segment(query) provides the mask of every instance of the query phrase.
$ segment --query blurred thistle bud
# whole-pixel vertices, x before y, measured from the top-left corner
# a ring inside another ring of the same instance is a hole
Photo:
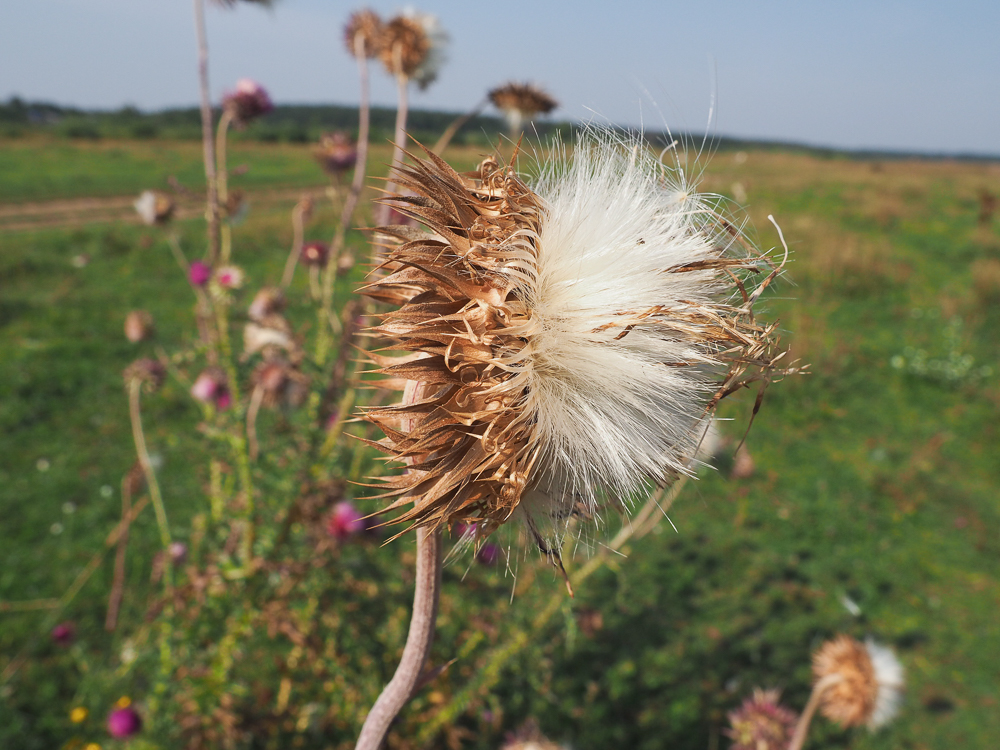
[[[116,708],[110,712],[107,721],[107,728],[112,737],[120,739],[129,737],[138,733],[142,728],[142,720],[139,714],[130,704],[126,706]]]
[[[150,313],[144,310],[132,310],[127,314],[124,325],[124,331],[127,339],[133,343],[137,343],[147,339],[152,335],[153,329],[153,319]]]
[[[326,244],[320,241],[314,241],[303,244],[300,254],[300,258],[303,264],[312,267],[324,267],[327,263],[329,248]]]
[[[214,275],[216,283],[221,287],[225,289],[237,289],[243,286],[245,278],[244,272],[239,267],[230,265],[221,267],[215,271]]]
[[[739,708],[728,713],[730,727],[723,732],[734,741],[730,750],[785,750],[788,746],[798,719],[796,712],[780,704],[780,691],[775,689],[765,690],[755,687],[751,696],[747,698]]]
[[[873,730],[891,721],[898,712],[905,683],[903,667],[892,650],[868,639],[864,644],[844,634],[824,643],[812,656],[813,673],[817,684],[824,680],[829,683],[822,694],[820,710],[827,718],[846,727],[866,725]]]
[[[196,260],[190,263],[188,270],[188,276],[190,284],[196,287],[204,287],[212,277],[212,268],[201,260]]]
[[[491,567],[497,564],[500,558],[500,548],[497,544],[490,542],[484,542],[476,552],[475,557],[476,561],[482,565]]]
[[[149,393],[156,390],[164,383],[166,376],[166,370],[162,363],[152,358],[142,358],[129,365],[124,371],[123,376],[127,385],[135,381],[140,382]]]
[[[188,551],[187,545],[182,542],[176,541],[170,543],[168,550],[168,555],[171,561],[175,565],[180,565],[186,560]]]
[[[515,134],[519,132],[524,122],[530,121],[539,114],[547,114],[558,106],[557,101],[539,87],[529,83],[509,82],[488,92],[489,99],[503,114],[511,131]]]
[[[65,621],[54,626],[51,631],[51,637],[53,642],[61,646],[69,646],[75,639],[76,630],[74,622],[69,621]]]
[[[248,308],[248,315],[251,319],[259,322],[272,315],[281,312],[285,306],[285,299],[281,290],[277,288],[266,287],[259,290]]]
[[[421,13],[412,9],[407,9],[383,25],[378,52],[380,59],[390,75],[403,76],[416,82],[421,89],[426,89],[436,78],[445,60],[445,47],[448,41],[448,35],[441,27],[437,18],[433,15]]]
[[[200,402],[213,404],[218,410],[226,410],[231,404],[231,394],[229,390],[224,372],[216,367],[210,367],[199,374],[190,390],[191,396]]]
[[[355,166],[357,159],[357,148],[347,133],[343,131],[324,134],[321,138],[319,147],[314,153],[315,158],[325,172],[335,177],[340,177]]]
[[[141,193],[138,199],[134,200],[134,207],[143,223],[151,226],[164,224],[172,218],[175,208],[173,200],[167,195],[158,191],[146,190]]]
[[[229,115],[236,126],[240,128],[244,127],[254,119],[272,111],[274,106],[267,91],[257,82],[248,78],[238,80],[235,90],[224,95],[222,103],[223,108]]]
[[[369,9],[363,9],[352,14],[348,20],[344,30],[345,43],[348,53],[352,56],[357,56],[358,52],[366,58],[373,58],[378,54],[383,32],[383,23],[380,17],[373,11]]]
[[[365,530],[366,526],[363,516],[350,501],[343,501],[336,504],[330,514],[327,521],[327,532],[339,541],[343,541]]]

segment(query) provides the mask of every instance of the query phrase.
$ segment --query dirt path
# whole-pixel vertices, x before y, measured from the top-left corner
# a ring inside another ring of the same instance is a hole
[[[118,196],[103,198],[84,198],[0,205],[0,234],[50,228],[69,228],[93,224],[123,222],[133,224],[141,223],[133,205],[137,196]],[[244,194],[252,206],[266,206],[286,202],[294,202],[304,195],[317,199],[324,198],[327,188],[323,186],[304,187],[281,187],[248,191]],[[178,197],[175,216],[180,219],[195,218],[205,212],[203,197]]]

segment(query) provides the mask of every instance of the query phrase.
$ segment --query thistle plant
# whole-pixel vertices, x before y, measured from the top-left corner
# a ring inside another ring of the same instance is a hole
[[[559,105],[549,94],[534,84],[526,83],[510,82],[491,90],[488,94],[488,98],[503,114],[507,122],[511,139],[515,141],[519,138],[524,123],[529,122],[539,114],[548,114]]]
[[[368,409],[364,415],[387,435],[377,446],[408,466],[404,473],[382,480],[390,510],[403,510],[395,521],[417,530],[417,579],[413,618],[399,670],[369,714],[357,748],[378,748],[391,721],[412,692],[433,636],[443,528],[474,523],[476,545],[513,519],[521,519],[541,550],[560,568],[559,545],[568,520],[575,516],[599,519],[611,509],[626,508],[651,482],[666,485],[687,474],[710,415],[722,398],[757,381],[764,387],[778,372],[777,324],[757,322],[753,305],[782,268],[754,248],[711,199],[695,193],[681,169],[669,169],[652,156],[642,140],[588,130],[570,155],[559,147],[530,187],[509,165],[488,157],[474,172],[459,174],[432,153],[395,168],[395,181],[409,194],[385,199],[428,229],[384,225],[375,235],[385,251],[383,273],[363,290],[371,297],[395,306],[376,329],[403,357],[374,356],[383,374],[406,384],[401,404]]]

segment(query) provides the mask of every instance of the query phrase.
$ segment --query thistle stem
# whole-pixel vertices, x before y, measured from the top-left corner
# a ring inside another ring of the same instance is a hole
[[[386,686],[368,714],[356,745],[356,750],[379,750],[392,722],[413,693],[432,644],[436,619],[441,577],[441,531],[419,528],[417,532],[416,586],[413,611],[406,643],[399,665],[392,679]]]
[[[226,221],[221,223],[220,227],[221,237],[221,260],[223,264],[228,263],[230,259],[232,242],[231,237],[231,227],[229,223],[228,202],[227,140],[229,127],[232,121],[232,117],[229,111],[224,110],[220,118],[216,135],[216,172],[217,196],[219,211],[225,210]]]
[[[820,680],[815,684],[807,704],[796,727],[787,750],[800,750],[803,746],[812,719],[826,690],[842,681],[843,677],[838,674],[830,674]]]
[[[207,187],[207,214],[209,245],[209,262],[214,264],[219,252],[219,212],[217,188],[216,166],[212,133],[212,117],[208,72],[208,51],[204,9],[204,0],[194,0],[195,23],[198,49],[198,66],[200,90],[200,103],[202,126],[203,152]]]
[[[402,71],[402,46],[398,44],[393,48],[394,66],[396,71],[398,98],[398,103],[395,132],[393,157],[390,163],[393,167],[402,160],[405,141],[405,131],[408,112],[408,89],[409,79]],[[383,204],[380,207],[380,217],[379,224],[388,224],[391,206]],[[387,196],[395,193],[395,184],[390,177],[386,187]]]
[[[442,537],[440,529],[418,528],[414,604],[407,639],[400,662],[393,677],[383,690],[366,718],[357,742],[356,750],[379,750],[392,722],[414,693],[422,670],[430,651],[433,641],[441,583],[442,553]],[[417,381],[408,381],[402,401],[405,405],[420,400],[422,386]]]
[[[476,116],[482,111],[489,101],[485,99],[465,114],[455,119],[444,132],[431,150],[436,154],[440,156],[445,148],[447,147],[459,129],[471,119]]]
[[[370,124],[370,100],[368,62],[365,53],[365,42],[362,34],[356,34],[354,42],[355,56],[358,61],[360,82],[359,126],[357,145],[357,155],[352,183],[342,208],[341,216],[332,241],[323,272],[322,289],[323,306],[319,312],[319,328],[316,357],[317,363],[321,365],[325,364],[330,342],[329,322],[332,316],[333,292],[333,282],[339,267],[339,259],[345,245],[346,235],[361,195],[364,185],[368,152]],[[345,338],[341,345],[349,343]]]
[[[162,497],[156,476],[147,449],[142,426],[140,407],[140,395],[142,384],[140,378],[132,378],[129,383],[129,395],[130,413],[133,436],[140,464],[144,473],[158,524],[162,546],[164,553],[169,553],[171,538]],[[165,565],[164,579],[168,589],[172,589],[172,573],[170,565]]]

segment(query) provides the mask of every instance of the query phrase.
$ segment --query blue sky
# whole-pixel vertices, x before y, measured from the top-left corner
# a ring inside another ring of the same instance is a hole
[[[535,1],[425,0],[416,7],[437,15],[450,34],[449,60],[435,85],[413,95],[413,106],[462,111],[479,101],[487,89],[510,80],[531,80],[543,85],[562,103],[556,117],[609,121],[741,137],[790,140],[818,145],[1000,155],[1000,2],[974,2],[777,2],[582,0],[572,3]],[[197,97],[192,9],[189,0],[36,0],[7,3],[0,17],[0,98],[20,96],[88,107],[115,108],[129,103],[145,109],[195,104]],[[258,78],[279,102],[356,103],[356,68],[342,46],[342,26],[350,12],[362,6],[330,0],[281,0],[271,12],[245,3],[234,10],[208,9],[212,89],[216,99],[240,77]],[[387,76],[376,74],[373,81],[375,102],[392,105],[395,91]],[[389,16],[403,3],[375,0],[368,5]]]

